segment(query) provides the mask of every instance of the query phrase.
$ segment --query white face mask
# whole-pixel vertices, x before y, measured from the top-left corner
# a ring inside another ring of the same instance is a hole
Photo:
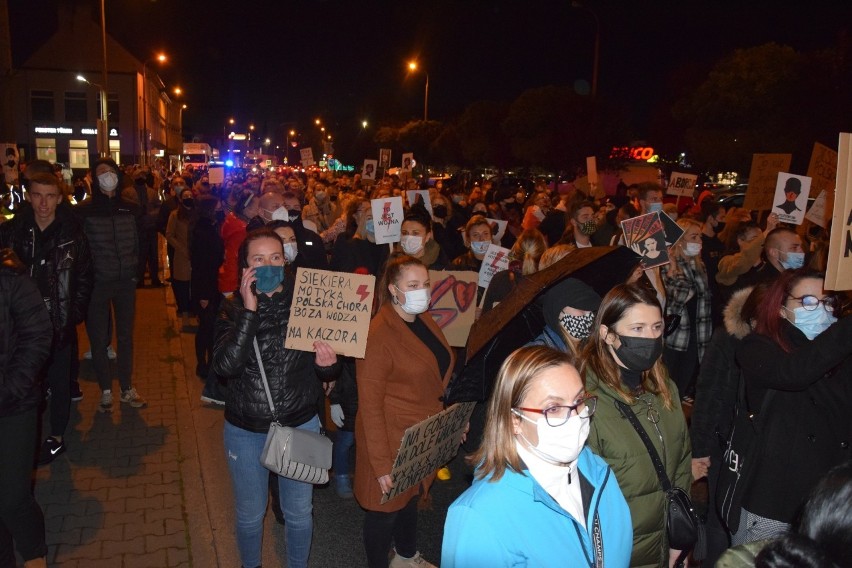
[[[576,460],[583,448],[589,435],[590,425],[588,410],[584,409],[583,414],[571,416],[563,425],[555,427],[548,425],[546,419],[543,415],[535,422],[519,411],[512,409],[513,413],[520,418],[536,425],[538,440],[538,446],[533,446],[526,438],[521,431],[518,435],[526,444],[527,449],[538,458],[547,463],[558,465],[568,465]]]
[[[400,242],[402,248],[405,253],[410,255],[418,253],[423,247],[423,238],[419,236],[403,235]]]
[[[471,246],[472,252],[476,255],[484,255],[487,251],[489,245],[491,244],[490,241],[472,241]]]
[[[103,191],[111,192],[115,190],[118,184],[118,178],[117,174],[111,171],[108,171],[97,176],[99,184],[100,189],[105,190]]]
[[[290,221],[289,217],[289,213],[287,209],[282,206],[272,212],[271,216],[271,220]]]
[[[430,291],[428,288],[424,288],[402,292],[398,287],[394,286],[398,291],[403,293],[405,297],[405,302],[399,306],[406,313],[412,315],[417,315],[423,313],[428,309],[430,300]]]
[[[684,253],[688,256],[693,257],[699,255],[702,249],[702,243],[688,242],[685,244]]]
[[[297,243],[287,242],[289,243],[284,243],[284,251],[285,257],[287,261],[292,263],[295,259],[298,253],[298,248]]]

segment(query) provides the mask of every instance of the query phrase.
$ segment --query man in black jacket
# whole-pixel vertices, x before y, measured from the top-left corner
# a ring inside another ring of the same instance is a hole
[[[72,359],[77,357],[76,326],[84,320],[92,290],[92,266],[88,242],[81,226],[67,203],[63,203],[58,181],[52,174],[38,173],[28,176],[27,193],[28,203],[22,204],[14,219],[0,226],[0,247],[10,247],[28,268],[48,309],[54,331],[51,355],[44,370],[50,390],[50,435],[43,441],[39,457],[39,464],[48,464],[67,449],[63,437],[69,420],[71,396],[70,392]]]
[[[113,312],[117,340],[117,359],[116,368],[121,390],[120,400],[134,408],[144,407],[147,403],[132,386],[133,347],[139,243],[138,238],[138,226],[141,212],[137,205],[124,200],[119,193],[120,172],[115,162],[108,158],[99,158],[93,166],[93,192],[92,199],[77,207],[91,249],[94,266],[94,286],[86,319],[86,326],[90,341],[93,365],[102,393],[99,412],[112,412],[113,402],[107,347],[111,339],[108,334],[110,308]]]
[[[36,285],[27,275],[27,269],[10,249],[1,249],[0,254],[0,488],[0,566],[15,566],[15,547],[28,567],[45,566],[46,547],[43,513],[33,497],[31,482],[32,464],[37,443],[38,407],[43,395],[38,373],[49,356],[52,334],[50,317]]]

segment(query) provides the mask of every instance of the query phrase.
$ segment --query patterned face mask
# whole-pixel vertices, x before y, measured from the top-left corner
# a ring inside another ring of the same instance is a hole
[[[594,311],[581,316],[575,316],[568,314],[560,314],[559,319],[560,323],[569,335],[579,340],[588,338],[590,335],[595,315]]]

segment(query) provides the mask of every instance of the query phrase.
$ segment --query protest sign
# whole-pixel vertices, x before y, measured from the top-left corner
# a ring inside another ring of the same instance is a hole
[[[303,167],[308,167],[315,164],[313,156],[312,148],[301,148],[300,153],[301,163]]]
[[[831,216],[831,210],[827,207],[829,191],[821,191],[816,198],[811,206],[807,211],[805,215],[805,219],[823,228],[827,228],[829,220]]]
[[[431,199],[429,194],[429,190],[407,190],[406,195],[409,207],[413,206],[417,201],[418,196],[422,199],[424,206],[431,216],[432,214],[432,210]]]
[[[488,287],[493,276],[495,273],[508,269],[510,250],[494,244],[490,244],[483,259],[478,278],[478,285],[484,288]]]
[[[838,146],[837,187],[835,193],[835,198],[825,282],[825,289],[835,291],[852,289],[852,133],[840,133]]]
[[[375,243],[380,244],[400,242],[401,237],[401,224],[404,216],[402,200],[402,196],[396,196],[371,200],[371,204],[375,233]]]
[[[365,353],[375,286],[375,276],[299,268],[297,272],[285,343],[285,348],[314,352],[314,341],[328,342],[337,354],[359,358],[363,358]]]
[[[743,208],[762,211],[772,209],[778,173],[789,170],[792,154],[754,154],[750,172],[748,186],[745,197]]]
[[[833,192],[835,188],[838,160],[838,153],[832,149],[819,143],[815,143],[807,172],[807,176],[812,178],[811,188],[814,192],[825,191]]]
[[[692,197],[697,180],[697,175],[676,172],[672,172],[670,178],[666,193],[669,195]]]
[[[664,212],[659,212],[661,222],[662,222],[666,245],[669,248],[675,244],[683,235],[685,231],[674,221]]]
[[[220,167],[210,167],[208,170],[208,180],[210,184],[216,184],[220,185],[224,183],[224,168]]]
[[[376,160],[365,159],[363,164],[362,171],[362,179],[367,180],[375,180],[378,161]]]
[[[401,168],[403,172],[411,172],[415,164],[414,160],[413,153],[406,153],[402,155],[402,166]]]
[[[470,328],[474,324],[478,281],[478,274],[473,271],[434,271],[430,270],[431,294],[429,313],[441,329],[449,344],[455,347],[465,347]]]
[[[503,220],[488,218],[485,218],[492,230],[492,242],[496,243],[500,243],[505,233],[508,224],[508,220]]]
[[[625,220],[621,223],[626,245],[635,252],[643,257],[642,263],[645,270],[669,263],[668,251],[666,247],[666,236],[659,212],[654,212]]]
[[[807,201],[811,185],[811,178],[782,172],[778,174],[772,212],[776,214],[780,222],[800,225],[804,219]]]
[[[456,404],[437,414],[406,429],[391,474],[394,484],[393,488],[381,498],[383,504],[411,488],[416,486],[453,458],[457,454],[462,436],[468,427],[469,419],[475,405],[474,401]]]
[[[391,164],[391,149],[387,148],[381,148],[379,151],[379,167],[386,169],[390,168]]]
[[[602,197],[605,195],[600,185],[598,172],[596,164],[596,156],[590,156],[586,158],[587,166],[587,179],[589,186],[589,195],[593,197]]]

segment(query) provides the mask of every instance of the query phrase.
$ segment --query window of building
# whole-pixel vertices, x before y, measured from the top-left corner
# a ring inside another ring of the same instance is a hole
[[[116,164],[120,164],[120,140],[112,140],[112,138],[109,142],[110,156],[116,163]]]
[[[68,122],[87,122],[88,118],[86,92],[69,91],[65,91],[65,120]]]
[[[88,169],[89,165],[88,140],[69,140],[69,164],[72,169]]]
[[[55,121],[54,99],[54,95],[53,91],[45,90],[33,90],[31,93],[31,114],[33,120],[42,121]]]
[[[108,124],[117,124],[120,119],[120,108],[118,94],[116,93],[109,93],[107,99],[108,106],[107,110],[108,114]],[[98,116],[100,119],[100,92],[97,96],[98,112]]]
[[[56,138],[35,138],[37,159],[48,160],[51,164],[56,162]]]

